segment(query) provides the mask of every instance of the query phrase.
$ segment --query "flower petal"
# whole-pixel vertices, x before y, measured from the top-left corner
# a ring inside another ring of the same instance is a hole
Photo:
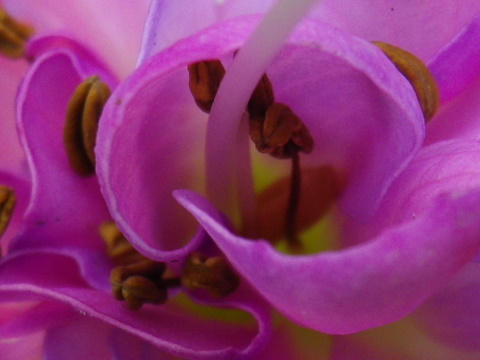
[[[31,171],[33,186],[31,202],[25,222],[25,234],[12,245],[12,250],[16,250],[44,246],[64,246],[67,238],[69,246],[77,245],[103,250],[103,246],[98,239],[98,227],[101,222],[110,218],[104,204],[95,178],[86,179],[78,176],[70,169],[62,142],[63,126],[68,100],[82,80],[88,76],[99,73],[103,75],[109,73],[98,64],[90,61],[94,56],[85,59],[74,50],[80,45],[74,44],[70,47],[61,47],[53,51],[48,51],[39,57],[29,70],[20,88],[17,103],[18,127]],[[105,80],[112,86],[111,76]],[[59,225],[63,231],[58,230]]]
[[[445,283],[480,247],[480,225],[476,220],[480,214],[480,192],[468,192],[462,195],[456,193],[437,197],[414,220],[392,228],[388,228],[376,238],[361,245],[340,251],[297,257],[278,254],[266,241],[252,241],[234,235],[218,223],[219,215],[205,199],[190,191],[180,191],[175,193],[176,198],[201,224],[228,258],[234,267],[275,307],[286,316],[298,324],[327,333],[350,333],[391,322],[408,314],[427,297]]]
[[[236,359],[251,355],[259,351],[269,339],[269,319],[268,312],[264,305],[252,299],[245,292],[222,300],[222,307],[237,309],[250,314],[254,319],[257,326],[236,325],[225,322],[225,318],[218,320],[208,320],[168,302],[161,306],[146,305],[139,311],[133,312],[125,308],[123,304],[117,301],[108,293],[92,289],[87,286],[80,275],[76,264],[69,258],[58,255],[39,254],[4,258],[0,267],[0,291],[7,293],[30,293],[70,305],[79,312],[78,316],[88,316],[102,321],[136,336],[171,354],[185,358],[209,359],[214,358],[227,358]],[[63,269],[59,274],[58,268]]]
[[[148,16],[146,23],[142,47],[137,63],[139,65],[143,64],[148,58],[170,46],[176,42],[220,21],[237,16],[249,14],[264,13],[272,6],[273,0],[264,0],[260,1],[254,0],[192,0],[187,3],[174,0],[153,0],[151,3]]]
[[[86,0],[79,3],[74,6],[61,0],[47,0],[35,3],[25,0],[4,0],[3,3],[6,9],[11,15],[28,22],[42,34],[54,32],[60,32],[67,36],[71,37],[82,43],[87,44],[111,64],[117,74],[125,76],[133,69],[137,53],[140,47],[140,41],[149,1],[145,0],[134,1],[122,0],[111,2],[103,2]]]
[[[426,62],[445,44],[453,38],[464,25],[468,24],[475,15],[480,12],[480,3],[475,0],[465,0],[461,4],[447,0],[430,1],[414,0],[406,2],[402,0],[384,0],[353,2],[349,0],[325,0],[320,2],[315,10],[311,15],[318,19],[331,23],[353,34],[368,40],[376,40],[386,42],[408,50]]]

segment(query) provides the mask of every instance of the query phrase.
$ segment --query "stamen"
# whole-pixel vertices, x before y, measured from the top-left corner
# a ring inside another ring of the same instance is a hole
[[[384,53],[411,84],[416,94],[422,110],[425,120],[428,121],[433,117],[439,105],[439,92],[435,81],[428,69],[420,59],[405,50],[383,42],[373,41],[372,43],[381,49]]]
[[[140,262],[125,266],[120,266],[113,269],[110,275],[110,282],[112,286],[112,294],[118,300],[124,301],[130,310],[138,310],[144,303],[161,304],[167,300],[167,287],[162,278],[166,268],[165,264],[149,260],[145,260]]]
[[[127,265],[147,259],[137,251],[128,241],[118,228],[114,222],[106,222],[101,225],[99,231],[101,236],[105,243],[108,256],[116,263],[120,265]]]
[[[195,252],[190,254],[186,260],[181,276],[182,285],[191,290],[200,289],[207,290],[212,296],[219,297],[223,297],[227,296],[236,290],[240,283],[240,279],[234,272],[224,257],[219,256],[207,258],[201,253]]]
[[[189,87],[196,103],[201,110],[207,113],[209,113],[222,79],[225,74],[225,70],[222,64],[219,60],[211,60],[207,61],[203,61],[188,65],[189,77]]]
[[[275,103],[268,108],[265,118],[256,117],[251,119],[250,124],[250,135],[252,140],[255,144],[258,151],[262,153],[268,153],[274,157],[282,159],[292,157],[292,152],[301,151],[309,154],[313,148],[313,141],[307,129],[302,122],[292,111],[288,106],[280,103]]]
[[[12,189],[9,188],[2,185],[0,185],[0,237],[2,236],[9,224],[16,202],[16,198]]]
[[[0,8],[0,53],[11,58],[19,58],[23,56],[26,42],[34,32],[32,28],[22,23],[18,22],[7,14],[4,10]]]
[[[110,90],[106,84],[100,81],[96,75],[88,78],[78,86],[68,104],[63,135],[63,140],[70,166],[78,174],[84,176],[93,175],[95,166],[95,157],[94,150],[99,120],[104,106],[110,95]]]

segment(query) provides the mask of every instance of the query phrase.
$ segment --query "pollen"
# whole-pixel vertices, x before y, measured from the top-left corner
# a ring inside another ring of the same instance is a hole
[[[0,185],[0,238],[7,228],[12,216],[13,211],[16,203],[16,198],[12,189],[2,185]]]
[[[145,260],[130,265],[117,267],[112,270],[110,276],[110,282],[112,286],[112,294],[118,300],[124,301],[129,309],[134,310],[139,310],[144,303],[159,304],[163,304],[167,299],[167,287],[162,278],[166,268],[165,264],[149,260]]]
[[[98,76],[92,76],[83,81],[75,90],[73,95],[70,100],[67,108],[63,136],[63,141],[70,166],[78,175],[87,176],[94,174],[95,162],[94,150],[99,120],[104,106],[110,95],[110,90],[106,84],[99,80]]]
[[[106,222],[100,225],[99,232],[106,246],[106,250],[107,254],[116,264],[123,265],[131,264],[139,261],[146,260],[128,241],[118,228],[114,222]]]
[[[429,121],[433,117],[437,110],[439,105],[439,92],[435,80],[423,62],[415,56],[407,51],[392,45],[381,42],[376,41],[371,42],[383,51],[383,52],[397,68],[402,75],[409,81],[415,92],[424,116],[425,121]]]
[[[198,107],[204,112],[209,113],[221,82],[225,74],[225,70],[222,64],[219,60],[207,60],[188,65],[189,77],[189,87],[191,92]]]
[[[3,55],[14,59],[23,57],[25,48],[26,41],[30,38],[34,31],[27,25],[17,21],[14,19],[2,9],[0,7],[0,51]]]
[[[203,254],[199,252],[194,252],[189,255],[182,270],[181,278],[181,282],[183,286],[190,290],[203,289],[208,291],[211,296],[218,297],[224,297],[234,292],[238,287],[240,283],[240,279],[234,272],[225,258],[218,256],[208,258]]]

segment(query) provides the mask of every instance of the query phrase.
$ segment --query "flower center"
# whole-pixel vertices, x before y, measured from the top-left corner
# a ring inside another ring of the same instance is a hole
[[[384,53],[397,68],[402,75],[410,82],[416,94],[424,116],[425,121],[429,121],[434,115],[439,105],[439,92],[435,81],[428,69],[422,61],[412,54],[402,49],[389,44],[377,41],[373,41],[372,43],[382,50]]]
[[[16,200],[13,190],[5,186],[0,185],[0,237],[2,236],[9,224],[15,206]]]
[[[110,276],[110,281],[113,296],[118,300],[124,301],[130,310],[139,310],[144,303],[155,304],[164,304],[168,298],[168,289],[177,288],[181,285],[190,290],[205,289],[214,297],[224,297],[235,291],[240,283],[239,277],[235,274],[226,260],[222,256],[208,257],[199,252],[192,253],[187,257],[180,276],[176,276],[164,263],[153,261],[146,258],[135,250],[113,222],[108,222],[100,225],[100,234],[106,245],[108,255],[118,266],[112,269]]]
[[[17,21],[14,19],[2,9],[0,7],[0,52],[5,56],[12,58],[19,58],[24,56],[25,45],[27,40],[31,37],[34,32],[32,28],[27,25]]]
[[[75,90],[68,104],[63,135],[63,141],[70,166],[78,175],[87,176],[94,174],[95,164],[95,159],[94,150],[99,120],[104,106],[110,95],[110,90],[106,84],[99,80],[98,76],[92,76],[83,81]]]

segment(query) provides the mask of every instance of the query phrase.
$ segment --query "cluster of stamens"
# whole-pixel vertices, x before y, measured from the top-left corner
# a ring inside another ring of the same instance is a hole
[[[285,234],[288,242],[292,245],[298,245],[295,223],[295,219],[300,198],[301,176],[301,171],[299,163],[299,152],[310,153],[313,149],[314,142],[307,128],[302,121],[287,105],[276,102],[272,86],[268,76],[264,74],[254,90],[250,99],[246,110],[249,116],[249,135],[259,153],[268,154],[277,159],[292,159],[290,195],[285,221]],[[190,76],[189,84],[191,92],[196,103],[202,110],[208,113],[210,110],[221,82],[225,73],[225,69],[219,60],[209,60],[191,64],[188,68]]]
[[[168,290],[182,285],[189,290],[205,289],[214,297],[224,297],[235,291],[241,282],[225,259],[221,256],[207,257],[201,253],[196,252],[187,257],[180,276],[174,276],[169,270],[166,264],[148,259],[135,250],[112,221],[101,225],[100,233],[106,245],[107,253],[117,265],[111,272],[110,281],[113,296],[118,300],[124,301],[130,310],[139,310],[143,304],[164,304],[168,298]]]
[[[110,90],[106,84],[101,81],[97,76],[91,76],[81,83],[75,90],[68,104],[63,135],[63,140],[69,163],[72,169],[78,174],[84,176],[88,176],[94,174],[95,168],[95,157],[94,150],[99,120],[104,106],[110,95]]]
[[[17,21],[14,19],[2,9],[0,7],[0,53],[10,58],[21,58],[24,54],[26,41],[33,35],[33,29],[27,25]]]
[[[3,235],[11,219],[12,215],[16,202],[16,198],[12,189],[2,185],[0,185],[0,237]]]

